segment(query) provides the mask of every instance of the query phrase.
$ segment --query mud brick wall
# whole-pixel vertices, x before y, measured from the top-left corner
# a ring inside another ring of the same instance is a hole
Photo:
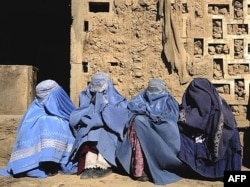
[[[168,62],[163,53],[163,39],[164,19],[158,17],[159,7],[160,0],[72,0],[72,15],[73,21],[71,29],[71,72],[70,91],[71,97],[77,106],[78,102],[78,95],[86,86],[89,81],[92,74],[97,71],[103,71],[108,73],[119,91],[129,99],[142,89],[146,87],[148,80],[154,77],[160,78],[165,81],[170,92],[180,102],[183,94],[188,84],[180,84],[178,71]],[[250,54],[250,37],[249,33],[250,15],[250,2],[245,0],[240,0],[236,1],[226,0],[215,1],[211,0],[171,0],[171,6],[172,10],[181,11],[181,22],[174,23],[180,27],[180,38],[190,59],[189,63],[185,64],[188,72],[191,78],[200,77],[208,78],[216,87],[221,95],[230,105],[240,127],[249,127],[248,112],[249,88],[250,74],[249,70]]]
[[[0,115],[23,115],[23,114],[27,109],[27,108],[34,98],[36,82],[37,73],[37,69],[35,67],[22,65],[0,65],[0,89],[1,87],[0,96]]]
[[[189,10],[193,16],[187,23],[187,48],[190,54],[193,54],[194,63],[190,68],[193,77],[204,76],[210,79],[217,88],[219,92],[227,101],[231,107],[240,127],[249,125],[247,113],[248,113],[249,89],[249,81],[250,43],[249,27],[250,15],[250,2],[245,0],[231,1],[226,0],[218,1],[203,1],[199,0],[192,4]]]

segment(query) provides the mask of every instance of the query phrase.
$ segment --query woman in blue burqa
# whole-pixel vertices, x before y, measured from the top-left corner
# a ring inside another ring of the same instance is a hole
[[[181,105],[180,106],[180,123],[179,123],[181,138],[181,148],[178,156],[188,167],[192,171],[198,176],[213,179],[222,179],[224,175],[224,171],[241,171],[241,149],[238,129],[236,121],[230,107],[225,100],[218,93],[214,85],[206,78],[195,78],[187,88],[183,96]]]
[[[176,174],[179,169],[182,165],[182,162],[177,157],[180,147],[180,137],[177,123],[179,115],[179,105],[175,99],[167,90],[164,81],[157,79],[153,79],[149,81],[147,88],[139,93],[128,102],[128,108],[131,112],[130,115],[130,119],[127,125],[127,130],[124,139],[117,150],[117,157],[121,165],[124,169],[133,179],[141,181],[152,181],[153,183],[161,185],[171,183],[179,180],[182,178]]]
[[[79,108],[72,112],[70,119],[70,124],[75,131],[76,140],[75,141],[70,159],[74,162],[78,163],[78,168],[77,173],[81,179],[94,178],[98,178],[103,177],[111,173],[113,169],[117,166],[115,154],[118,142],[121,141],[125,124],[128,119],[127,100],[116,89],[106,73],[102,72],[96,72],[91,78],[91,80],[86,89],[79,94]]]
[[[75,108],[70,98],[60,85],[53,80],[44,80],[37,85],[35,98],[23,116],[17,128],[16,137],[10,159],[5,169],[0,170],[0,174],[5,176],[22,177],[31,177],[44,178],[50,175],[56,174],[60,171],[67,173],[75,172],[72,163],[68,163],[69,156],[74,142],[74,137],[69,125],[69,118],[70,114]]]

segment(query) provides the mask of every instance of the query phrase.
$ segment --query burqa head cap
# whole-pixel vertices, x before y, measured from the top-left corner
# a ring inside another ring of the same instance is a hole
[[[103,91],[108,89],[108,85],[109,77],[106,73],[102,72],[98,72],[94,74],[91,78],[90,86],[90,90],[93,92],[103,92]]]
[[[160,79],[154,78],[155,79],[151,79],[148,84],[147,90],[150,94],[151,93],[157,94],[162,92],[166,89],[166,85],[165,82]]]
[[[42,103],[47,97],[47,96],[57,88],[59,87],[58,83],[56,81],[48,79],[49,80],[45,80],[39,83],[36,87],[36,96],[39,102]]]

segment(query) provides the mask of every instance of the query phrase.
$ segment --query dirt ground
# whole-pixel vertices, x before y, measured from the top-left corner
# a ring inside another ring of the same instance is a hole
[[[184,178],[177,182],[166,185],[156,185],[151,182],[142,182],[136,181],[127,176],[120,173],[115,172],[110,175],[100,179],[80,179],[80,177],[76,175],[66,175],[60,174],[43,179],[31,178],[18,178],[6,177],[0,176],[0,187],[84,187],[104,187],[102,186],[111,187],[147,187],[157,186],[180,187],[224,187],[223,181],[211,181],[200,179],[196,177],[190,178]],[[0,116],[0,168],[4,168],[6,165],[9,159],[15,137],[16,126],[20,119],[20,116]],[[242,170],[250,170],[249,168],[243,167]]]

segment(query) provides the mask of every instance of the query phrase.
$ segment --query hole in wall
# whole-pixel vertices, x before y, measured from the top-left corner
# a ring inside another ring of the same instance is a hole
[[[89,2],[89,12],[95,12],[93,13],[102,12],[109,12],[109,2]]]

